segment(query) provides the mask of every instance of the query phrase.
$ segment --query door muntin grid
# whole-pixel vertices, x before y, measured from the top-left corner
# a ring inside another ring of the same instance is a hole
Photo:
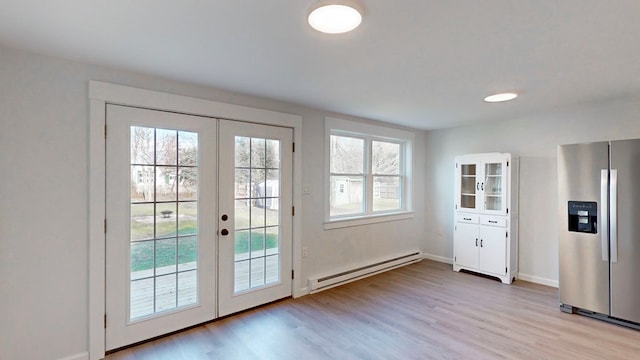
[[[130,126],[130,183],[131,187],[130,206],[129,287],[129,321],[134,321],[198,304],[198,133],[194,132],[148,127]]]
[[[280,144],[279,140],[241,136],[235,136],[234,193],[234,293],[243,292],[271,285],[280,283],[280,193],[281,189]]]

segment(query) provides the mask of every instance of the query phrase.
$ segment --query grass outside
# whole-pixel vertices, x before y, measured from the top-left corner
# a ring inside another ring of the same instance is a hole
[[[161,239],[155,241],[155,259],[156,267],[163,267],[178,264],[182,264],[197,261],[197,236],[187,236],[175,238]],[[278,233],[267,233],[266,236],[261,232],[257,232],[241,231],[237,231],[235,237],[235,253],[240,254],[249,252],[249,243],[251,243],[251,250],[269,249],[278,247]],[[131,272],[153,269],[154,265],[154,240],[150,240],[131,243]]]
[[[151,269],[155,266],[161,267],[187,263],[197,261],[197,203],[178,203],[178,219],[175,214],[177,203],[157,203],[154,216],[154,204],[131,204],[131,240],[139,240],[131,242],[131,251],[130,255],[132,272]],[[235,232],[235,254],[241,254],[263,249],[278,248],[278,233],[273,233],[271,229],[277,230],[277,211],[270,211],[263,208],[251,207],[252,225],[257,226],[268,226],[266,232],[244,230]],[[249,207],[241,203],[236,204],[236,227],[244,227],[249,225]],[[162,211],[173,211],[167,218],[162,215]],[[154,233],[154,218],[156,228]],[[156,239],[154,248],[154,234]]]

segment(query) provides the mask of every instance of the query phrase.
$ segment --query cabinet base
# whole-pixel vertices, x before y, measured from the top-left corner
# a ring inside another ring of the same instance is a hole
[[[461,272],[470,274],[482,277],[500,281],[504,284],[509,285],[518,278],[516,274],[509,273],[505,275],[497,275],[492,273],[486,272],[481,271],[481,270],[464,267],[453,264],[453,270],[457,272]]]

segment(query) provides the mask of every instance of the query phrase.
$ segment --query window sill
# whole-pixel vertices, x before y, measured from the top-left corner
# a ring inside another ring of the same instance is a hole
[[[410,211],[405,212],[393,213],[386,214],[374,215],[346,218],[335,220],[328,221],[323,224],[325,230],[366,225],[370,224],[388,222],[401,220],[410,219],[414,218],[415,213]]]

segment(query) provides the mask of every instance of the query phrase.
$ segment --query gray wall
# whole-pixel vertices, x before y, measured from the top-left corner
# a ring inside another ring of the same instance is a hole
[[[424,249],[426,253],[449,259],[453,257],[453,217],[454,156],[462,154],[480,152],[509,152],[520,158],[519,205],[519,268],[521,277],[538,282],[557,285],[558,274],[557,165],[557,145],[562,144],[640,137],[640,98],[593,103],[565,108],[552,112],[486,124],[428,132],[426,160],[428,171],[426,189],[427,239]],[[516,101],[526,101],[526,96]]]
[[[298,147],[302,152],[303,164],[302,173],[303,183],[310,185],[311,194],[303,196],[302,243],[309,248],[309,257],[303,259],[302,280],[397,253],[419,248],[425,237],[424,188],[425,176],[424,155],[426,151],[425,132],[415,131],[415,219],[325,231],[323,227],[323,151],[324,117],[328,116],[368,122],[364,120],[269,100],[137,74],[26,53],[22,51],[0,47],[0,171],[2,180],[0,184],[0,359],[58,359],[70,356],[83,358],[88,350],[88,173],[89,123],[88,80],[95,80],[301,115],[303,119],[303,143]]]

